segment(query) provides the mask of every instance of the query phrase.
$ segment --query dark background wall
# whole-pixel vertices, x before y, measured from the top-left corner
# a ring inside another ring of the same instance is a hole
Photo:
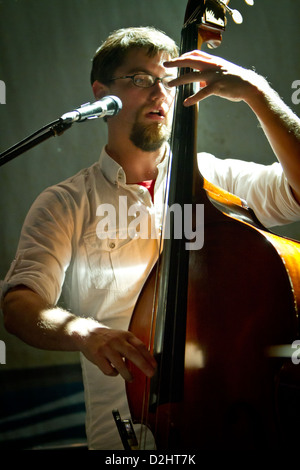
[[[89,83],[91,59],[96,49],[112,30],[122,27],[145,25],[153,25],[169,34],[178,42],[186,5],[185,0],[62,0],[0,0],[0,79],[6,84],[6,104],[0,104],[0,153],[44,125],[77,106],[93,99]],[[61,136],[51,139],[5,165],[0,168],[0,280],[5,276],[15,252],[22,223],[29,208],[37,195],[46,187],[64,179],[91,164],[98,158],[101,145],[105,140],[105,123],[101,120],[87,123],[77,124]],[[295,0],[257,0],[253,7],[249,7],[241,0],[232,0],[229,5],[242,11],[244,19],[243,25],[235,25],[230,19],[222,44],[214,53],[246,67],[253,67],[268,79],[290,107],[299,114],[300,104],[292,103],[293,82],[300,79],[299,53],[300,47],[299,31],[300,21],[299,1]],[[222,157],[240,158],[268,163],[273,161],[274,157],[255,118],[244,103],[231,103],[214,98],[204,101],[200,108],[198,137],[199,149],[211,152]],[[1,317],[0,338],[6,344],[6,364],[0,364],[0,380],[9,372],[56,365],[78,365],[78,356],[74,354],[51,353],[37,350],[25,345],[4,331]],[[300,223],[276,231],[300,239]]]

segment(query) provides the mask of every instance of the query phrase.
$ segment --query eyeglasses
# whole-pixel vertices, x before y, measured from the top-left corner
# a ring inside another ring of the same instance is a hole
[[[168,76],[161,78],[153,76],[149,74],[140,73],[131,75],[112,78],[110,81],[112,81],[120,79],[125,79],[130,78],[135,86],[143,88],[149,88],[153,86],[158,82],[160,81],[164,87],[168,90],[170,90],[174,87],[169,86],[169,82],[175,78],[174,76]]]

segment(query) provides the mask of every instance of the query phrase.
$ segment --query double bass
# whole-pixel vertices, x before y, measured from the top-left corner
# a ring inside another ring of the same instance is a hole
[[[266,449],[294,443],[298,410],[294,404],[299,397],[299,366],[291,361],[291,346],[299,336],[300,262],[300,243],[274,234],[264,227],[244,201],[205,180],[198,170],[196,144],[197,105],[186,109],[182,104],[185,98],[193,93],[192,84],[179,87],[176,100],[167,188],[167,205],[193,205],[193,230],[203,229],[203,246],[199,249],[187,249],[185,237],[174,237],[174,225],[170,227],[171,237],[164,239],[158,261],[145,283],[133,313],[129,329],[145,343],[156,358],[158,365],[156,375],[151,379],[146,378],[134,365],[128,363],[135,380],[125,385],[132,420],[151,430],[158,450],[167,451],[206,449]],[[182,32],[181,53],[201,48],[203,42],[215,47],[220,43],[225,25],[225,16],[228,2],[215,0],[205,1],[189,0]],[[200,228],[196,212],[200,206],[204,212],[204,222]],[[284,346],[289,349],[289,354],[282,353]]]

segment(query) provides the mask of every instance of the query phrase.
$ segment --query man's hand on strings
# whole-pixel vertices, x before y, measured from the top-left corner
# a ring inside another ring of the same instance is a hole
[[[127,381],[132,381],[133,378],[126,364],[125,359],[130,361],[149,377],[153,376],[156,366],[156,361],[142,342],[130,332],[99,327],[92,330],[86,337],[85,344],[81,344],[81,350],[86,357],[92,362],[99,367],[104,374],[110,376],[116,376],[119,374]]]
[[[198,82],[200,86],[200,90],[193,95],[187,98],[184,103],[186,106],[190,106],[207,97],[213,95],[225,98],[232,101],[236,101],[247,100],[264,80],[264,79],[252,71],[243,68],[221,58],[206,53],[199,50],[195,50],[184,54],[178,57],[164,63],[164,67],[169,67],[188,68],[192,69],[181,76],[171,81],[169,85],[178,86],[185,84]]]

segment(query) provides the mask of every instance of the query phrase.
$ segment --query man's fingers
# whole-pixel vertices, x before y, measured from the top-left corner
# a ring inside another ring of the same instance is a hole
[[[133,379],[132,375],[128,369],[125,363],[125,358],[120,354],[116,352],[112,352],[109,359],[110,363],[112,369],[116,371],[116,375],[119,374],[123,377],[123,379],[129,382],[131,382]]]
[[[117,376],[119,373],[115,367],[106,359],[102,357],[97,357],[95,361],[95,363],[100,369],[104,374],[112,377]]]
[[[210,54],[201,50],[197,49],[195,50],[186,52],[179,56],[174,58],[169,59],[169,60],[164,62],[164,65],[165,64],[169,67],[180,62],[194,61],[201,62],[209,64],[214,64],[218,65],[226,62],[226,59],[216,55]]]
[[[126,364],[125,359],[129,360],[145,374],[149,377],[152,377],[154,373],[156,365],[156,361],[141,341],[129,332],[112,332],[112,330],[107,330],[105,333],[105,340],[97,349],[94,361],[105,375],[114,376],[119,373],[126,381],[132,381],[133,378]]]
[[[145,374],[146,376],[151,377],[153,376],[156,366],[156,362],[143,343],[136,338],[131,338],[126,344],[122,345],[121,350],[117,352],[113,351],[110,355],[110,360],[114,367],[115,367],[125,380],[131,381],[133,378],[126,365],[125,359],[131,362]]]
[[[170,81],[169,84],[171,86],[178,86],[190,83],[200,82],[200,86],[205,86],[207,83],[219,80],[222,76],[222,71],[218,70],[213,70],[215,71],[209,70],[211,71],[206,71],[202,72],[196,71],[186,73],[183,75]]]
[[[152,377],[156,368],[157,364],[154,357],[150,353],[146,347],[139,339],[134,336],[132,336],[129,341],[128,354],[126,358],[132,362],[143,371],[147,376]]]
[[[227,62],[227,61],[219,57],[209,55],[201,51],[193,51],[184,54],[176,58],[164,62],[164,67],[175,67],[182,68],[180,67],[190,68],[198,70],[215,69],[224,66]]]

